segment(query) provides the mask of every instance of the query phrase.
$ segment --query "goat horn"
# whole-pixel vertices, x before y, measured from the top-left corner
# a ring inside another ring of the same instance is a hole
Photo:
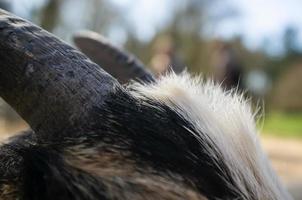
[[[124,84],[128,82],[132,79],[137,79],[145,82],[154,81],[153,75],[146,68],[141,61],[134,56],[128,53],[113,45],[105,38],[101,35],[94,32],[88,31],[83,31],[75,34],[73,38],[75,43],[78,48],[92,60],[104,68],[108,72],[119,80],[119,82]]]
[[[113,92],[115,87],[121,87],[117,80],[112,77],[96,64],[92,62],[84,55],[46,31],[30,23],[3,10],[0,11],[0,95],[5,100],[28,122],[31,127],[37,134],[38,139],[48,140],[51,139],[59,139],[66,134],[78,130],[82,130],[85,123],[91,119],[90,115],[95,107],[102,107],[106,98],[109,93]]]

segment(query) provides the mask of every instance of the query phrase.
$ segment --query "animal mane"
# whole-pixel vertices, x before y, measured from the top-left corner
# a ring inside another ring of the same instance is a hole
[[[252,110],[249,101],[245,99],[243,94],[237,94],[237,90],[232,90],[226,91],[219,85],[210,80],[205,80],[200,76],[193,77],[186,72],[177,75],[173,72],[159,78],[156,82],[149,84],[145,84],[136,82],[129,87],[133,90],[132,95],[140,99],[152,99],[166,105],[192,124],[195,130],[187,132],[193,134],[200,143],[209,143],[208,147],[203,145],[201,151],[205,151],[210,155],[223,162],[228,171],[232,174],[234,182],[229,184],[236,192],[242,195],[246,199],[288,199],[290,198],[286,191],[282,188],[279,180],[269,163],[267,157],[264,153],[260,144],[256,127],[255,118],[256,114]],[[221,164],[215,163],[219,166]]]

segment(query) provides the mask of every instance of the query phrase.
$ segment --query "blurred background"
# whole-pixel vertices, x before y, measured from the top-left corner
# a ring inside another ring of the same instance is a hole
[[[212,78],[221,83],[227,89],[235,88],[246,92],[246,96],[250,97],[255,108],[260,107],[258,125],[264,147],[273,161],[273,165],[296,198],[302,199],[299,192],[302,188],[302,23],[302,0],[255,0],[251,1],[243,0],[135,0],[0,0],[0,7],[10,11],[39,25],[66,41],[72,44],[71,40],[72,34],[80,30],[87,29],[100,33],[107,37],[116,45],[133,53],[140,59],[157,75],[164,73],[171,68],[177,73],[185,69],[193,73],[197,73]],[[0,138],[3,138],[27,127],[26,123],[21,120],[18,116],[4,101],[0,99]]]

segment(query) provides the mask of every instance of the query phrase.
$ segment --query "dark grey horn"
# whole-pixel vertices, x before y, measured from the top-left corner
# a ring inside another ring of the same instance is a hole
[[[102,107],[106,98],[109,93],[113,92],[115,87],[121,87],[117,81],[97,65],[91,61],[84,55],[46,31],[28,22],[5,11],[0,10],[0,95],[5,100],[28,122],[31,127],[37,134],[39,139],[45,139],[60,138],[60,134],[82,129],[85,123],[90,120],[90,114],[95,107]]]
[[[143,63],[134,56],[124,51],[110,43],[108,40],[99,34],[91,31],[83,31],[74,35],[74,41],[77,47],[92,60],[104,68],[108,72],[113,76],[118,79],[120,83],[126,83],[133,79],[140,80],[144,82],[149,82],[154,80],[152,73],[147,70]]]

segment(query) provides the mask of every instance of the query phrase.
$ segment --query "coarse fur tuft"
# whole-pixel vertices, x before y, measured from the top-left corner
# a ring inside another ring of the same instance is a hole
[[[201,76],[191,77],[187,72],[177,75],[172,72],[154,83],[146,85],[139,83],[135,83],[130,87],[134,90],[133,95],[140,99],[153,99],[161,103],[166,105],[191,123],[197,132],[190,132],[203,144],[205,139],[210,144],[209,149],[199,149],[207,152],[212,156],[223,162],[231,174],[234,182],[229,183],[234,190],[243,197],[247,199],[291,199],[282,186],[270,165],[266,156],[263,152],[259,141],[255,123],[255,116],[248,101],[244,98],[242,94],[237,94],[235,90],[226,91],[212,81],[205,81]]]
[[[96,106],[91,115],[94,123],[87,122],[86,130],[81,130],[56,141],[41,142],[36,139],[34,132],[28,132],[11,139],[8,144],[0,146],[0,199],[34,199],[83,200],[102,199],[106,200],[119,199],[128,200],[159,199],[222,200],[253,200],[257,199],[286,200],[291,199],[277,178],[259,144],[253,113],[248,102],[234,91],[225,91],[211,81],[205,81],[200,77],[192,77],[186,73],[179,75],[171,73],[151,83],[146,84],[134,82],[125,88],[118,88],[111,93],[104,102],[105,106]]]

